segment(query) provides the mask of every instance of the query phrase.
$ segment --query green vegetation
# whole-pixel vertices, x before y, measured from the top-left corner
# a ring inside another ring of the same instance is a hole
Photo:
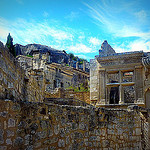
[[[77,61],[77,57],[75,57],[73,53],[69,53],[69,56],[71,60]]]
[[[10,52],[11,53],[12,53],[15,58],[16,56],[16,54],[15,49],[13,43],[13,39],[10,34],[9,32],[9,36],[8,34],[6,45]]]
[[[74,55],[73,53],[69,53],[69,55],[70,59],[75,61],[79,60],[79,64],[83,64],[83,61],[88,61],[86,59],[80,58],[79,58],[75,56]]]
[[[83,61],[88,61],[86,59],[80,58],[79,64],[83,64]]]
[[[28,57],[34,57],[31,55],[25,55]]]
[[[86,80],[86,82],[81,84],[79,87],[75,87],[71,86],[65,89],[73,89],[75,93],[76,92],[88,92],[89,91],[88,82]]]

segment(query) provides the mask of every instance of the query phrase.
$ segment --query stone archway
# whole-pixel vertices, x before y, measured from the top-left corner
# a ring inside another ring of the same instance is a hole
[[[150,89],[148,89],[145,94],[145,100],[146,106],[145,104],[146,108],[150,108]]]

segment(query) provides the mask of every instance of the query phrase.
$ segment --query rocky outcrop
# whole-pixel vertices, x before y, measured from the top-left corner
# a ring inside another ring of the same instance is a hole
[[[25,46],[19,44],[15,44],[16,54],[19,55],[31,55],[35,52],[33,51],[37,51],[37,50],[41,52],[42,54],[43,50],[45,52],[49,52],[51,57],[51,62],[60,63],[68,63],[68,61],[69,57],[67,53],[64,52],[66,51],[57,50],[47,46],[38,44],[29,44]]]
[[[99,51],[99,55],[100,57],[107,56],[111,55],[116,53],[114,49],[110,46],[106,40],[102,43],[101,48]]]

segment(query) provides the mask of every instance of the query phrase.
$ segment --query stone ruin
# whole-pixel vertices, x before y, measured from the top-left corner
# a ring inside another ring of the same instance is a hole
[[[14,149],[15,150],[23,149],[28,150],[58,150],[83,150],[94,149],[92,150],[121,149],[125,150],[128,149],[150,149],[149,140],[150,142],[150,109],[143,107],[149,107],[149,84],[150,86],[149,68],[150,60],[148,54],[144,54],[143,52],[139,52],[124,54],[119,54],[115,53],[111,56],[97,57],[91,61],[90,83],[91,89],[91,102],[93,105],[88,104],[84,101],[77,100],[81,95],[79,96],[68,97],[61,94],[55,95],[57,97],[45,97],[45,85],[50,83],[52,81],[46,80],[43,70],[48,66],[46,65],[39,65],[35,62],[39,68],[33,69],[32,70],[33,60],[25,57],[19,61],[14,58],[4,46],[0,42],[0,124],[0,150]],[[53,64],[50,69],[56,68],[60,69],[57,64]],[[62,72],[58,74],[58,79]],[[69,73],[65,70],[64,68],[65,73]],[[51,75],[49,72],[47,75]]]
[[[149,99],[150,99],[149,93],[150,89],[150,53],[146,53],[142,51],[129,52],[123,53],[116,53],[112,47],[106,42],[108,41],[104,41],[102,44],[101,49],[98,56],[95,56],[95,59],[91,60],[90,65],[91,65],[90,76],[90,95],[91,103],[98,106],[113,105],[126,105],[126,106],[134,104],[135,105],[144,106],[142,107],[150,108],[150,103]]]

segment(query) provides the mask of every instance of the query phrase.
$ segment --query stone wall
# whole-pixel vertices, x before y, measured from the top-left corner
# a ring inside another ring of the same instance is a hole
[[[25,84],[25,95],[24,100],[26,101],[39,102],[43,102],[44,97],[45,93],[44,94],[45,88],[45,83],[44,72],[40,70],[30,70],[30,72],[28,72],[28,76],[27,76],[28,78],[24,81],[26,81]]]
[[[121,110],[113,109],[96,108],[83,102],[79,102],[72,100],[64,101],[63,99],[59,100],[55,100],[57,99],[42,103],[16,102],[0,100],[0,150],[13,149],[23,149],[30,150],[34,149],[41,150],[52,150],[56,149],[63,150],[94,149],[103,149],[101,150],[110,149],[141,149],[141,123],[140,116],[138,110],[134,111]]]
[[[90,92],[86,91],[88,92],[75,92],[75,91],[71,89],[67,89],[65,90],[60,88],[56,88],[56,89],[52,91],[51,89],[51,92],[45,92],[45,97],[48,98],[75,98],[75,99],[83,101],[89,104],[90,104]]]
[[[15,60],[15,59],[11,53],[10,53],[8,49],[4,47],[4,46],[0,41],[0,98],[6,99],[9,98],[19,100],[23,100],[25,91],[24,90],[24,79],[25,73],[24,71]]]
[[[90,62],[90,96],[91,102],[92,104],[96,104],[96,103],[99,99],[99,94],[98,96],[99,92],[99,85],[100,87],[99,83],[100,85],[99,81],[98,68],[99,67],[97,62],[96,59],[91,59]],[[102,93],[101,95],[103,95]]]

